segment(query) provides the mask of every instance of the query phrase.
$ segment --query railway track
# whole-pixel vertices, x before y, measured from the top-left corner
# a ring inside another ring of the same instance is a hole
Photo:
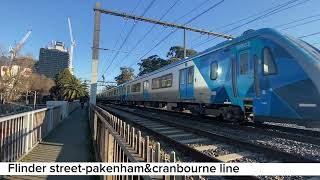
[[[162,118],[154,112],[152,113],[139,109],[115,105],[99,105],[103,108],[118,115],[121,114],[122,118],[129,120],[136,126],[146,131],[150,132],[157,137],[181,149],[197,152],[198,160],[208,162],[208,161],[223,162],[318,162],[318,161],[295,155],[264,146],[231,138],[202,129],[188,125],[188,121],[181,123],[181,121],[174,121],[172,116],[166,119]],[[190,154],[190,152],[186,152],[185,153]]]
[[[320,131],[316,131],[314,130],[289,127],[275,125],[271,124],[259,123],[249,123],[241,124],[234,122],[222,121],[217,118],[208,116],[202,116],[200,117],[196,115],[188,113],[175,111],[165,110],[156,108],[140,106],[135,106],[135,108],[146,111],[153,112],[170,115],[170,116],[174,115],[174,116],[182,118],[186,118],[193,121],[198,122],[214,124],[215,126],[219,126],[223,128],[233,128],[238,130],[254,132],[268,136],[272,136],[280,138],[288,139],[300,142],[312,144],[316,145],[320,145]],[[123,105],[126,106],[130,107],[127,105]]]
[[[119,107],[111,107],[107,105],[98,105],[100,108],[105,110],[121,119],[131,126],[141,130],[141,131],[146,133],[160,140],[165,143],[173,146],[174,147],[169,149],[174,149],[179,154],[183,154],[187,156],[187,158],[183,158],[177,161],[178,162],[193,162],[223,162],[223,161],[215,157],[202,152],[201,149],[189,146],[188,142],[181,140],[175,139],[182,136],[176,133],[185,133],[192,134],[185,131],[176,129],[169,130],[164,128],[168,128],[170,127],[160,123],[152,122],[145,118],[136,115],[132,115],[130,112],[121,110]],[[232,179],[239,180],[237,179],[244,180],[255,180],[260,179],[255,176],[230,176],[214,177],[200,176],[197,178],[204,179]],[[188,161],[183,160],[188,159]],[[102,110],[97,110],[100,111]]]

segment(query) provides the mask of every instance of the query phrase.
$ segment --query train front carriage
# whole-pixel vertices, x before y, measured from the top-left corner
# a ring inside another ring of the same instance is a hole
[[[243,113],[247,119],[254,119],[256,121],[264,121],[295,123],[305,125],[312,125],[319,122],[320,110],[320,96],[319,91],[320,87],[319,83],[320,65],[319,50],[297,39],[283,35],[271,29],[262,29],[248,34],[238,38],[230,42],[224,43],[216,50],[194,59],[194,63],[205,81],[207,87],[204,91],[210,91],[209,99],[210,103],[206,105],[206,111],[210,112],[211,107],[220,109],[219,113],[226,117],[231,117]],[[242,108],[237,110],[236,107]]]

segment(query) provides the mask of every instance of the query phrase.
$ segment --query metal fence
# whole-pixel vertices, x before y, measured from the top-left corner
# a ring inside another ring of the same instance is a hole
[[[45,137],[49,134],[51,130],[55,128],[63,119],[63,111],[61,106],[50,108],[44,108],[36,110],[12,115],[3,117],[0,118],[0,162],[13,162],[18,160],[29,152],[36,145]],[[68,113],[72,112],[77,107],[79,107],[79,103],[68,103],[69,109]]]
[[[8,116],[14,114],[30,111],[34,108],[31,107],[22,105],[19,104],[8,103],[4,104],[0,104],[0,117]]]
[[[124,121],[123,121],[113,114],[102,109],[96,106],[90,105],[90,124],[96,157],[96,160],[102,162],[172,162],[176,162],[175,152],[173,150],[169,155],[161,151],[160,142],[150,142],[149,136],[142,137],[141,131],[136,131],[134,127],[132,127]],[[154,179],[152,178],[161,179],[185,179],[185,177],[179,176],[166,176],[160,177],[140,176],[109,176],[105,179]]]

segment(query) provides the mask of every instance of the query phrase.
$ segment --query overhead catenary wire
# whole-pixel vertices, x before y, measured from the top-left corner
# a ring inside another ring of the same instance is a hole
[[[209,2],[211,1],[209,0],[205,0],[195,6],[190,10],[188,11],[184,14],[177,18],[173,21],[175,23],[189,15],[194,12],[198,9],[200,8]],[[166,30],[167,29],[162,29],[162,31],[157,35],[159,36],[157,36],[150,41],[152,42],[157,42],[157,40],[159,40],[162,35]]]
[[[320,32],[316,32],[309,34],[298,37],[299,38],[304,38],[316,35],[320,34]]]
[[[230,25],[237,24],[239,22],[253,18],[255,18],[251,20],[246,22],[246,23],[236,26],[236,28],[239,28],[245,25],[253,22],[264,18],[268,16],[265,15],[273,15],[269,13],[271,13],[284,7],[291,4],[292,3],[299,1],[300,0],[291,0],[289,1],[275,6],[271,8],[269,8],[259,13],[256,13],[250,16],[239,20],[234,22],[217,28],[217,29],[230,26]],[[212,41],[213,40],[217,38],[212,38],[214,39],[210,39],[203,42],[200,42],[192,46],[192,48],[198,47],[202,45]],[[231,31],[235,29],[234,27]]]
[[[298,24],[297,24],[293,26],[291,26],[281,29],[282,30],[286,30],[301,26],[312,23],[318,21],[320,21],[320,18],[312,20],[302,23]]]
[[[129,31],[127,35],[121,45],[119,49],[120,50],[122,49],[124,45],[127,41],[134,29],[138,22],[135,22]],[[119,52],[116,52],[115,56],[113,58],[110,63],[102,74],[104,75],[109,69],[112,65],[117,56],[118,56]],[[141,16],[144,16],[147,12],[152,6],[155,2],[157,0],[152,0],[152,1],[144,11]]]
[[[292,0],[280,5],[279,5],[271,11],[264,14],[255,18],[254,19],[242,24],[232,28],[224,32],[226,33],[230,33],[230,32],[235,30],[246,25],[251,23],[265,18],[278,13],[286,10],[297,6],[305,3],[311,0],[307,0],[301,1],[303,2],[298,2],[299,0]],[[194,47],[198,47],[209,42],[210,42],[216,38],[212,38],[212,39],[207,40],[203,42],[199,43],[195,45],[194,46]],[[299,3],[295,4],[293,3],[297,2]]]
[[[274,26],[272,27],[275,28],[279,28],[289,25],[299,22],[309,19],[320,16],[320,14],[314,14],[316,15],[309,16],[302,18],[291,21],[286,23]]]
[[[122,39],[122,34],[123,34],[126,28],[128,21],[124,21],[124,23],[121,29],[119,36],[116,41],[116,42],[113,47],[113,49],[116,49],[117,46],[120,41],[121,37]],[[140,5],[142,1],[143,0],[139,0],[135,7],[129,12],[134,13],[136,10]],[[113,51],[111,52],[115,52],[117,51]],[[107,63],[108,63],[107,59],[106,62]],[[107,67],[107,64],[106,65]]]
[[[266,9],[264,9],[264,10],[253,14],[244,18],[237,20],[225,25],[220,26],[216,28],[215,29],[215,30],[219,30],[230,26],[236,24],[237,24],[244,21],[255,17],[271,10],[280,5],[277,5],[277,6]],[[191,42],[195,42],[203,35],[200,35],[198,36],[191,41]]]
[[[169,37],[178,30],[176,29],[172,31],[159,41],[148,51],[142,56],[137,60],[140,60],[146,56],[148,54],[154,49],[157,47]],[[211,10],[219,5],[225,1],[223,0],[220,1],[216,3],[215,4],[204,11],[192,18],[182,25],[185,25],[189,23],[190,23],[198,18],[204,14]],[[132,66],[131,64],[130,67]]]
[[[198,4],[193,8],[184,14],[173,21],[175,23],[187,16],[194,12],[198,9],[205,5],[206,3],[210,2],[210,0],[206,0]],[[162,30],[157,37],[156,37],[152,40],[150,41],[153,42],[159,39],[165,31],[167,29],[162,29]]]
[[[121,62],[125,62],[124,61],[131,53],[133,51],[137,48],[154,29],[156,26],[156,24],[152,24],[154,25],[140,38],[134,46],[129,52],[121,61]],[[182,0],[176,0],[165,12],[159,19],[160,22],[175,6]]]

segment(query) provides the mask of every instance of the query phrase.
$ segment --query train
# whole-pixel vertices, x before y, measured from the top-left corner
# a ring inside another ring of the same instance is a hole
[[[161,108],[178,111],[187,111],[193,114],[214,116],[234,121],[266,122],[295,124],[310,127],[320,126],[320,50],[302,40],[269,28],[262,29],[247,31],[237,38],[220,43],[192,57],[180,60],[155,71],[136,78],[100,94],[99,100],[104,100],[112,102],[135,105],[140,105]]]

